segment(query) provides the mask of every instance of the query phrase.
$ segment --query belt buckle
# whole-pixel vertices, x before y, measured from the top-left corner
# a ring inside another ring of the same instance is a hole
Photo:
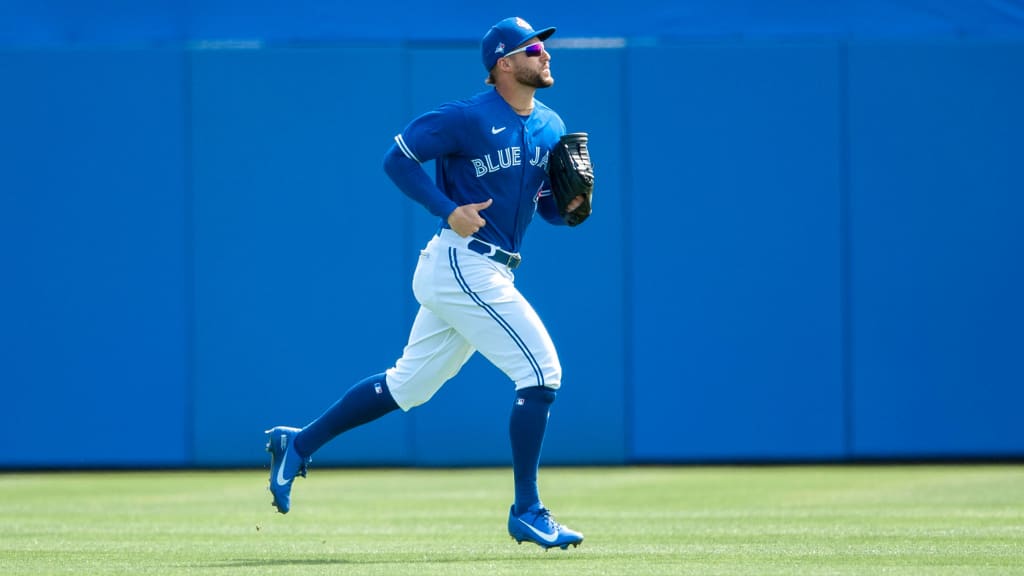
[[[511,270],[517,268],[521,262],[521,256],[511,253],[505,252],[508,258],[505,265]]]

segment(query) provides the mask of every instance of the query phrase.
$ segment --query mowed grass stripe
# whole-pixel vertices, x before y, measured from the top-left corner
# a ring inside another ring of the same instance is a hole
[[[292,513],[280,516],[271,508],[265,470],[222,471],[0,474],[0,573],[13,575],[68,574],[303,574],[474,575],[617,574],[1024,574],[1024,465],[830,466],[547,468],[541,472],[542,495],[559,520],[585,533],[582,547],[545,552],[536,546],[512,542],[504,529],[513,486],[508,469],[314,469],[295,485]]]

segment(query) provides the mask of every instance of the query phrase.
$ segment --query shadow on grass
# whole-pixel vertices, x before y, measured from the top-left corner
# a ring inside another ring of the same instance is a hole
[[[309,559],[242,559],[228,560],[204,564],[202,566],[208,568],[252,567],[269,566],[286,566],[290,565],[301,566],[335,565],[346,564],[358,564],[361,562],[338,558],[311,558]]]
[[[435,564],[460,563],[490,563],[512,561],[521,562],[550,560],[551,554],[530,554],[515,557],[503,556],[491,556],[475,558],[462,558],[441,556],[433,557],[397,557],[388,559],[376,558],[343,558],[331,557],[298,559],[274,558],[235,559],[209,563],[198,565],[204,568],[242,568],[276,566],[307,566],[340,565]],[[550,550],[553,556],[556,550]],[[566,554],[567,558],[574,555]]]

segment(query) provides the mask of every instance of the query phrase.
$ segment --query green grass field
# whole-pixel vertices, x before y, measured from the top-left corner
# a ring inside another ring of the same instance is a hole
[[[283,574],[482,575],[813,574],[1024,574],[1024,465],[978,466],[545,468],[541,476],[542,495],[559,520],[583,532],[587,538],[580,548],[545,551],[531,544],[515,545],[504,529],[511,491],[511,474],[505,469],[311,470],[309,478],[297,480],[291,514],[279,516],[271,508],[265,471],[0,474],[0,575],[54,574],[266,575]]]

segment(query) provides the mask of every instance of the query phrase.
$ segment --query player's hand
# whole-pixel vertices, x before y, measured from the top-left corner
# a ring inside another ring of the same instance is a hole
[[[573,199],[569,204],[567,208],[567,212],[572,212],[581,205],[584,200],[583,195],[576,195]]]
[[[489,207],[492,203],[494,199],[489,199],[483,202],[468,204],[459,206],[448,216],[447,220],[449,225],[459,236],[464,238],[473,234],[486,225],[486,221],[480,216],[479,212]]]

